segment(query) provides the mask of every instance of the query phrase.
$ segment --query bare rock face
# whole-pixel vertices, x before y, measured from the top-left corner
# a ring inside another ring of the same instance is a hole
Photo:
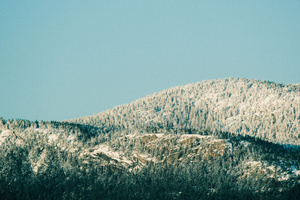
[[[223,156],[225,152],[226,148],[226,140],[216,140],[218,141],[213,141],[210,143],[209,144],[207,149],[205,149],[203,157],[203,159],[207,160],[213,158],[215,158],[219,156]]]
[[[109,162],[113,159],[112,158],[101,152],[98,153],[94,156],[97,156],[102,159],[108,162]]]
[[[150,142],[153,141],[155,141],[157,138],[158,137],[154,134],[150,135],[144,136],[141,138],[141,142],[145,145]]]
[[[176,152],[178,153],[174,153],[168,156],[167,157],[166,161],[169,165],[174,163],[176,161],[182,157],[183,153],[181,152]]]
[[[146,164],[146,160],[145,160],[140,156],[138,155],[137,157],[139,161],[143,163],[144,164]]]
[[[194,142],[198,143],[199,142],[199,138],[196,136],[193,136],[189,137],[185,137],[187,138],[180,141],[178,142],[181,144],[188,145],[192,143],[196,143]]]

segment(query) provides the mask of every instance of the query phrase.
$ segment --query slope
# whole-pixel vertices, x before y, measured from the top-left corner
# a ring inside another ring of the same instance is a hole
[[[32,122],[21,120],[8,121],[2,120],[0,128],[0,197],[7,199],[76,199],[80,198],[97,199],[212,199],[220,198],[225,199],[290,199],[299,197],[300,169],[300,151],[296,149],[288,149],[281,145],[270,143],[255,138],[238,136],[225,132],[216,132],[204,131],[193,134],[178,133],[174,134],[171,130],[163,133],[142,133],[129,134],[118,137],[118,131],[105,132],[100,128],[87,125],[62,122]]]
[[[242,79],[230,79],[225,79],[206,81],[189,85],[176,87],[154,94],[138,100],[130,104],[118,106],[111,110],[95,115],[72,120],[72,122],[91,125],[103,128],[109,130],[116,128],[130,130],[145,128],[148,130],[171,130],[178,131],[182,129],[193,131],[209,130],[214,131],[224,131],[246,136],[246,135],[262,139],[263,140],[275,143],[291,145],[300,145],[300,88],[299,84],[291,85],[277,84],[272,82]]]

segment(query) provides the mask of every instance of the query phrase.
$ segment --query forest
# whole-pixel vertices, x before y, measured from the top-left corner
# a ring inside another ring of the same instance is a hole
[[[127,105],[122,105],[96,115],[58,122],[54,121],[32,121],[21,119],[0,119],[0,199],[300,199],[300,85],[286,85],[269,82],[243,79],[220,79],[176,87],[145,97]]]

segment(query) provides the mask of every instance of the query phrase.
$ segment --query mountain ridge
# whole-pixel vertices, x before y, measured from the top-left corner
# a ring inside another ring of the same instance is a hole
[[[244,135],[254,136],[272,142],[286,144],[300,145],[299,123],[300,121],[300,85],[287,85],[266,81],[260,81],[249,79],[237,79],[230,78],[224,79],[205,81],[184,86],[177,86],[161,92],[152,94],[128,104],[122,105],[98,114],[77,119],[70,121],[99,126],[103,126],[109,121],[105,118],[110,118],[118,124],[128,127],[150,122],[156,127],[160,127],[159,123],[168,123],[173,125],[174,115],[167,119],[169,112],[175,112],[176,109],[185,115],[184,119],[176,119],[183,127],[186,121],[195,120],[191,124],[187,124],[188,128],[197,130],[206,129],[227,131]],[[284,122],[288,127],[278,126]],[[131,122],[121,122],[130,118]],[[287,113],[283,113],[290,109],[294,109]],[[216,124],[211,124],[209,120],[213,121]],[[161,116],[162,110],[164,108],[164,112]],[[145,117],[148,121],[142,119]],[[135,109],[139,109],[138,113]],[[200,123],[201,127],[197,127]],[[156,110],[156,113],[151,111]]]
[[[137,100],[129,104],[119,106],[96,115],[59,122],[51,121],[5,120],[0,117],[0,199],[174,199],[300,199],[300,147],[299,142],[300,98],[299,85],[285,85],[262,81],[229,78],[229,79],[214,80],[175,87]]]

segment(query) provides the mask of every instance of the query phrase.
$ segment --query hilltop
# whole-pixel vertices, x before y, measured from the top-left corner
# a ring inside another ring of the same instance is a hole
[[[249,136],[261,139],[267,141],[280,144],[300,145],[300,84],[289,85],[279,84],[273,82],[242,79],[236,79],[230,78],[225,79],[205,81],[193,84],[171,88],[135,101],[131,104],[118,106],[111,110],[95,115],[72,120],[72,122],[90,125],[108,129],[116,128],[129,130],[140,129],[140,127],[147,128],[147,130],[160,131],[170,130],[177,131],[183,129],[191,132],[204,130],[217,131],[223,131],[245,136]]]

